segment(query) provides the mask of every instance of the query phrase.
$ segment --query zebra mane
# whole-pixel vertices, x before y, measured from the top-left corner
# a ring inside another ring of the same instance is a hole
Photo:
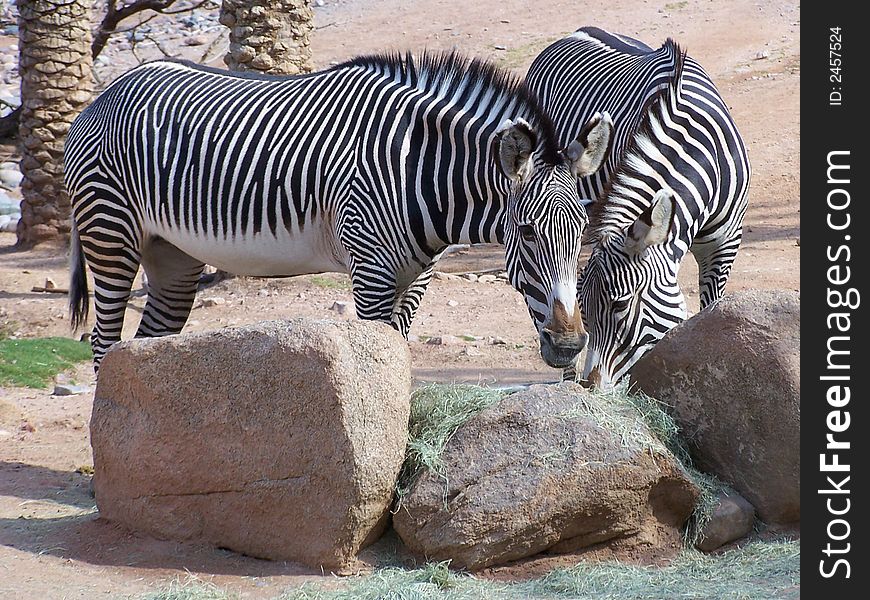
[[[637,203],[637,194],[632,191],[629,182],[635,179],[648,179],[643,169],[645,162],[645,153],[643,147],[654,140],[653,123],[662,121],[662,117],[679,104],[681,96],[681,81],[686,57],[686,53],[673,39],[668,38],[663,47],[672,58],[673,66],[667,83],[648,99],[641,112],[641,117],[629,137],[629,141],[621,156],[614,172],[598,200],[590,206],[589,213],[591,226],[587,234],[589,240],[593,242],[604,242],[635,220],[646,207]]]
[[[452,98],[457,105],[466,105],[493,110],[499,123],[508,118],[522,117],[531,124],[536,131],[542,160],[550,164],[558,164],[564,160],[552,120],[542,109],[538,100],[523,81],[507,70],[480,59],[467,57],[454,50],[449,52],[424,52],[415,58],[411,53],[391,52],[358,56],[332,68],[361,67],[376,70],[416,88],[431,91],[441,98]]]

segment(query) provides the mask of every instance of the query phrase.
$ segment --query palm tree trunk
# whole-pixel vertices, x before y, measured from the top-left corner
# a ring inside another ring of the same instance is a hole
[[[313,26],[313,13],[308,0],[222,0],[220,22],[230,29],[230,50],[223,60],[231,70],[248,71],[276,74],[293,74],[311,72],[309,36]]]
[[[63,181],[63,152],[65,137],[73,120],[91,99],[93,93],[90,18],[91,0],[20,0],[19,5],[19,63],[22,108],[19,132],[22,145],[22,215],[17,231],[19,247],[26,248],[45,241],[66,241],[70,231],[70,199]]]

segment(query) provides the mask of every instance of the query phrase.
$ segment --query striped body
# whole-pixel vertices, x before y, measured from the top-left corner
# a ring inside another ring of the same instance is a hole
[[[611,156],[598,175],[577,183],[582,195],[595,201],[590,211],[593,252],[580,278],[579,297],[591,339],[583,375],[606,387],[624,376],[633,364],[672,327],[687,317],[685,301],[677,282],[678,265],[690,249],[699,263],[699,283],[702,309],[722,295],[741,240],[750,174],[745,147],[723,100],[704,69],[669,40],[656,51],[635,40],[587,27],[545,49],[530,69],[526,82],[554,118],[558,136],[570,136],[589,110],[608,110],[614,117],[616,128]],[[668,218],[668,223],[655,223],[655,217]]]
[[[97,322],[92,338],[97,366],[108,347],[120,338],[120,325],[132,281],[141,262],[149,281],[149,299],[137,336],[163,335],[180,331],[188,315],[204,263],[241,275],[283,276],[330,271],[350,273],[358,316],[390,322],[405,335],[439,256],[449,244],[510,241],[517,226],[535,217],[562,230],[545,229],[557,257],[550,273],[539,273],[537,261],[520,265],[520,248],[508,248],[508,269],[517,288],[525,294],[539,331],[551,316],[555,278],[575,260],[586,215],[577,198],[572,170],[552,137],[552,125],[522,85],[494,67],[452,55],[362,57],[325,71],[296,77],[240,75],[175,61],[150,62],[118,78],[72,125],[66,147],[66,175],[82,254],[73,254],[73,289],[82,289],[84,259],[94,273]],[[512,147],[501,140],[527,132],[532,144],[522,178],[499,168],[496,158]],[[80,293],[71,299],[74,321],[81,321],[88,308]]]

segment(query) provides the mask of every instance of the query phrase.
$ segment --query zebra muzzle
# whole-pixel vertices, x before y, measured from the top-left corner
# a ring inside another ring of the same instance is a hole
[[[539,334],[540,342],[541,356],[548,365],[555,368],[565,368],[574,365],[580,353],[585,347],[589,336],[584,332],[568,332],[562,333],[543,328]]]

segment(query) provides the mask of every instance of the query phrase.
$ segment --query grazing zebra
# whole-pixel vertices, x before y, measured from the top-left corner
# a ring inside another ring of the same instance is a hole
[[[405,336],[438,259],[450,243],[504,242],[510,282],[522,294],[539,333],[542,358],[559,369],[574,361],[587,341],[576,299],[576,272],[587,215],[577,195],[576,178],[592,174],[606,158],[613,126],[608,116],[596,114],[569,145],[558,147],[551,122],[519,79],[490,65],[454,54],[395,55],[363,56],[321,72],[286,77],[231,73],[182,61],[158,61],[139,66],[116,80],[73,122],[66,145],[66,176],[73,207],[70,309],[74,328],[87,319],[88,297],[85,259],[94,276],[96,323],[91,338],[96,370],[107,349],[119,339],[131,286],[140,264],[148,277],[148,298],[136,337],[160,336],[179,332],[188,318],[204,263],[237,274],[274,277],[323,272],[349,272],[358,316],[390,323]]]
[[[610,387],[672,327],[687,317],[685,301],[677,282],[679,263],[690,249],[699,264],[700,306],[705,307],[722,295],[741,241],[750,171],[745,147],[725,104],[705,70],[669,39],[659,50],[652,50],[637,40],[587,27],[545,49],[531,67],[526,81],[556,125],[558,137],[569,136],[592,109],[609,111],[617,124],[611,156],[596,176],[577,182],[582,196],[597,199],[590,210],[589,239],[595,244],[578,286],[579,299],[590,338],[582,377],[601,387]]]

